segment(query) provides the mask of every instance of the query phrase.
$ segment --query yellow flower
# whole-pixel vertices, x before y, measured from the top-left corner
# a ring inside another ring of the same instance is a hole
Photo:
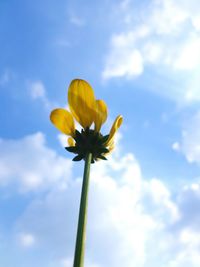
[[[68,99],[69,107],[70,111],[60,108],[53,110],[50,115],[50,119],[53,124],[57,128],[63,133],[69,136],[68,141],[69,146],[65,149],[78,155],[72,160],[79,160],[84,159],[87,153],[92,153],[92,163],[99,158],[102,159],[106,159],[104,156],[113,150],[114,146],[114,137],[123,120],[121,115],[118,116],[114,122],[111,128],[109,135],[103,136],[100,132],[102,126],[105,122],[107,118],[107,108],[106,103],[102,100],[96,100],[93,90],[89,83],[83,80],[79,79],[74,79],[70,84],[68,91]],[[80,133],[75,127],[74,118],[83,128]],[[94,129],[91,128],[91,126],[94,122]]]

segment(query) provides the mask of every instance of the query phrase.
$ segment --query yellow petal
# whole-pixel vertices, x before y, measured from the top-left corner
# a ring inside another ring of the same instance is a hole
[[[107,153],[110,153],[114,148],[115,146],[113,138],[109,143],[108,150],[109,148],[109,152]]]
[[[116,133],[118,129],[121,125],[123,121],[123,119],[121,115],[119,115],[115,120],[110,131],[108,140],[107,141],[106,145],[109,146],[112,144],[114,136]]]
[[[74,120],[71,114],[71,113],[64,109],[59,108],[54,110],[53,110],[50,115],[50,119],[51,121],[54,125],[57,128],[63,133],[67,135],[75,136],[74,135],[75,131],[75,127]]]
[[[68,140],[68,145],[71,146],[75,146],[75,142],[73,138],[71,137],[69,137]]]
[[[114,149],[115,145],[114,144],[114,140],[111,140],[111,141],[108,147],[107,147],[109,151],[110,152],[105,153],[104,156],[107,157]]]
[[[90,127],[94,120],[95,110],[95,96],[92,87],[85,81],[80,79],[76,79],[71,82],[71,83],[69,87],[68,94],[68,101],[70,109],[71,112],[74,117],[80,124],[83,128]]]
[[[107,117],[107,108],[106,103],[102,100],[96,100],[96,110],[94,119],[95,127],[95,131],[99,132],[103,123],[106,121]]]

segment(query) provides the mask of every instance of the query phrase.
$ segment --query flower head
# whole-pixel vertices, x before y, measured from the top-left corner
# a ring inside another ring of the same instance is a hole
[[[69,107],[70,111],[61,108],[55,109],[51,112],[50,117],[51,122],[63,133],[69,136],[68,141],[69,147],[66,147],[66,151],[67,150],[78,155],[72,160],[76,161],[84,159],[87,153],[92,153],[92,163],[99,159],[106,159],[105,156],[113,150],[114,146],[114,137],[123,120],[121,115],[117,116],[112,126],[109,134],[104,136],[100,131],[102,126],[105,122],[107,118],[107,108],[106,103],[102,100],[96,100],[93,90],[89,83],[83,80],[79,79],[74,79],[71,83],[69,87],[68,94],[68,99]],[[82,127],[81,133],[75,129],[75,125],[74,118]],[[94,122],[94,129],[91,128],[91,126]]]

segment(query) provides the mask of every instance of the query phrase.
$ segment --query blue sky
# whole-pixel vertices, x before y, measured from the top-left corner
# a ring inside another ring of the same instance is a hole
[[[75,78],[83,78],[91,83],[97,97],[105,100],[109,109],[109,118],[102,131],[107,134],[113,121],[118,114],[123,114],[124,122],[116,139],[116,149],[107,162],[102,162],[92,165],[86,259],[86,267],[117,267],[121,266],[136,267],[196,267],[200,265],[198,249],[200,244],[199,214],[200,184],[199,174],[200,166],[200,93],[199,85],[200,55],[200,9],[198,0],[162,0],[140,1],[136,0],[102,1],[28,1],[0,1],[0,49],[1,53],[0,70],[0,118],[2,125],[0,133],[0,246],[2,267],[28,267],[39,266],[50,267],[72,267],[83,163],[71,163],[71,156],[63,149],[66,139],[49,122],[49,112],[56,107],[67,107],[67,89],[71,80]]]

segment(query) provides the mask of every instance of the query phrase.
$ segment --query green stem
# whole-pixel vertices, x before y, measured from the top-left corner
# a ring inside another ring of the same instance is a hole
[[[90,167],[92,156],[91,152],[86,155],[85,161],[84,174],[83,179],[81,196],[79,214],[78,227],[77,232],[76,243],[73,267],[83,267],[84,265],[84,253],[85,249],[86,231],[87,215],[88,191],[89,181]]]

